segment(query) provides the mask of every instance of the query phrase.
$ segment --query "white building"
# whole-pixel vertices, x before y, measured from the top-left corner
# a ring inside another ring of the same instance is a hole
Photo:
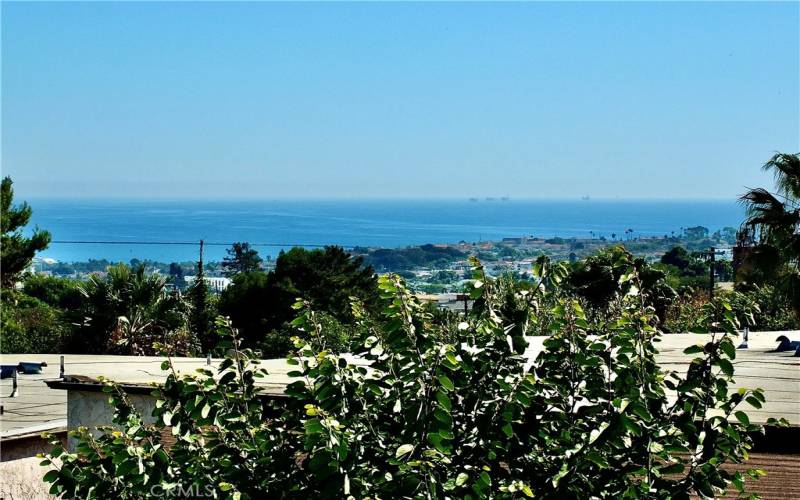
[[[219,292],[224,291],[231,283],[231,279],[224,277],[214,277],[204,276],[204,280],[207,286],[214,291]],[[187,276],[183,278],[189,286],[192,284],[196,278],[196,276]]]

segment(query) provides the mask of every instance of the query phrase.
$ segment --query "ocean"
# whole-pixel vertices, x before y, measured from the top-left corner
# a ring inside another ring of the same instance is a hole
[[[256,247],[261,255],[276,255],[281,249],[297,245],[323,245],[399,247],[429,243],[473,242],[523,236],[555,237],[624,236],[625,230],[632,228],[634,237],[679,234],[683,227],[702,225],[713,231],[728,226],[738,227],[743,218],[743,208],[734,200],[516,200],[310,200],[214,201],[114,200],[71,200],[31,199],[33,211],[32,223],[51,232],[54,242],[39,256],[64,261],[83,261],[94,257],[125,262],[133,258],[158,260],[163,262],[197,260],[197,242],[202,239],[211,244],[206,247],[206,260],[220,260],[231,242],[242,241],[266,245]],[[100,241],[109,243],[71,243],[75,241]],[[163,244],[168,242],[192,245]]]

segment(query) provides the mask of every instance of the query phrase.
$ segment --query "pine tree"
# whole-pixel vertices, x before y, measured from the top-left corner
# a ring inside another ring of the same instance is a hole
[[[189,324],[190,330],[199,342],[203,352],[207,353],[216,345],[216,341],[214,337],[214,320],[215,316],[214,309],[208,289],[207,285],[204,279],[203,260],[203,242],[201,239],[200,246],[200,258],[198,262],[198,271],[195,279],[191,286],[187,292],[191,308],[189,319]]]
[[[228,256],[223,259],[222,266],[224,270],[224,274],[229,277],[242,273],[258,271],[261,269],[262,258],[259,256],[257,251],[251,248],[249,243],[243,242],[236,242],[227,250]]]
[[[0,280],[3,288],[11,288],[18,280],[22,272],[29,267],[36,253],[47,248],[51,240],[51,233],[35,228],[30,238],[23,237],[22,229],[30,222],[32,210],[28,204],[24,202],[16,206],[12,205],[13,197],[12,179],[5,176],[0,187],[0,224],[2,231],[2,237],[0,249],[0,260],[2,264],[2,271]]]

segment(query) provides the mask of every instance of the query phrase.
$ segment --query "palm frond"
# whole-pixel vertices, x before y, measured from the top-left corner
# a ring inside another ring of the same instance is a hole
[[[756,188],[750,190],[740,197],[740,202],[744,204],[747,212],[747,219],[744,224],[751,225],[756,225],[765,224],[782,219],[787,212],[785,204],[773,194],[765,189],[761,188]]]
[[[750,229],[753,234],[759,233],[761,243],[766,243],[782,249],[782,253],[789,251],[788,257],[792,260],[799,254],[791,253],[791,244],[798,227],[800,227],[800,209],[787,207],[785,203],[772,193],[762,188],[752,189],[739,199],[746,207],[747,216],[742,226]]]
[[[787,197],[790,201],[795,203],[800,200],[800,154],[777,153],[768,161],[763,165],[763,169],[774,174],[776,187],[779,193]]]

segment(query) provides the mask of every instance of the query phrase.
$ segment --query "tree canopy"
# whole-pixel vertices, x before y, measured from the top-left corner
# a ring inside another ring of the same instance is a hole
[[[25,202],[13,206],[13,183],[10,177],[5,177],[0,184],[0,228],[2,232],[2,239],[0,243],[0,261],[2,261],[2,274],[0,280],[3,288],[10,288],[19,280],[21,273],[29,267],[36,253],[47,248],[51,240],[51,236],[49,232],[35,228],[29,237],[24,236],[23,230],[30,220],[32,213],[31,207]]]
[[[262,258],[258,254],[256,250],[251,248],[250,244],[245,242],[235,242],[227,252],[228,256],[223,259],[222,266],[224,275],[230,277],[243,273],[258,271],[261,269]]]
[[[274,270],[269,273],[257,272],[242,273],[234,277],[232,285],[221,294],[220,301],[220,311],[231,318],[235,326],[240,329],[246,345],[255,346],[269,332],[282,331],[288,339],[289,324],[296,314],[293,305],[299,297],[308,301],[318,310],[345,324],[353,323],[350,298],[354,297],[368,304],[374,303],[378,295],[377,284],[373,268],[363,265],[362,257],[353,257],[340,247],[331,246],[312,250],[296,248],[280,253],[276,261]]]
[[[675,266],[678,270],[683,271],[688,269],[692,262],[691,256],[687,250],[680,246],[675,246],[664,254],[659,260],[663,264]]]
[[[282,320],[293,320],[292,306],[299,297],[313,304],[317,310],[327,312],[343,322],[353,318],[350,305],[351,296],[368,303],[377,298],[377,282],[374,270],[369,266],[365,266],[361,257],[354,257],[342,248],[335,246],[328,246],[323,249],[309,250],[297,247],[282,253],[277,258],[275,268],[269,275],[270,284],[277,290],[276,302],[278,310],[290,313]]]
[[[597,314],[604,314],[619,291],[621,275],[620,261],[630,260],[639,277],[639,283],[626,282],[625,288],[638,287],[645,293],[644,298],[650,306],[654,308],[658,317],[663,318],[665,310],[671,299],[675,297],[675,292],[667,283],[665,279],[666,275],[663,271],[653,268],[643,258],[632,258],[628,252],[621,245],[598,253],[575,264],[568,276],[567,283],[571,288],[572,293],[584,300],[590,315]]]

